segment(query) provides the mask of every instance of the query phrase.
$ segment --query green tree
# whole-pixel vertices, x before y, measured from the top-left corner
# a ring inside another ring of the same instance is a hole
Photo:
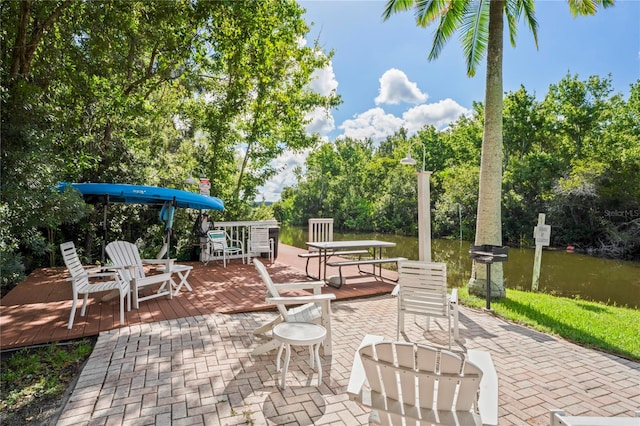
[[[428,56],[430,60],[437,58],[446,43],[454,33],[460,32],[469,77],[475,75],[475,71],[486,52],[487,57],[485,99],[485,115],[480,174],[475,244],[502,245],[501,192],[502,177],[503,103],[502,63],[503,55],[503,21],[506,16],[511,44],[515,46],[518,19],[523,15],[537,43],[537,22],[535,17],[533,0],[482,1],[460,0],[431,0],[416,2],[409,0],[388,0],[383,16],[386,20],[394,13],[408,10],[415,7],[416,24],[425,27],[438,20],[432,48]],[[491,283],[486,284],[486,276],[481,275],[484,268],[476,268],[470,283],[470,291],[479,294],[485,293],[487,287],[491,288],[491,294],[498,296],[505,296],[502,265],[498,263],[492,276],[495,280],[495,286]],[[573,14],[594,14],[598,5],[607,6],[613,5],[613,0],[591,0],[584,2],[569,2],[570,9]]]
[[[235,2],[140,0],[100,0],[87,2],[35,0],[3,1],[0,7],[2,104],[0,192],[3,231],[0,246],[3,264],[20,264],[22,253],[34,259],[26,270],[45,262],[47,252],[56,252],[58,240],[83,237],[80,247],[90,255],[100,214],[95,210],[75,209],[79,197],[59,196],[53,188],[58,181],[121,182],[179,187],[190,174],[203,174],[212,178],[212,193],[226,201],[226,217],[249,217],[257,187],[275,172],[268,161],[288,149],[299,149],[312,145],[317,137],[306,135],[307,113],[318,107],[329,108],[340,102],[335,93],[323,97],[308,88],[312,73],[330,60],[317,46],[306,47],[299,44],[307,30],[300,6],[291,1]],[[156,211],[135,206],[120,206],[110,209],[111,234],[155,241],[158,229]],[[189,213],[179,212],[174,223],[177,230],[190,229]],[[72,215],[42,218],[58,211],[69,211]],[[189,245],[187,231],[179,244]]]
[[[503,139],[505,159],[504,162],[506,170],[508,169],[510,159],[522,160],[525,155],[541,145],[539,140],[543,126],[543,120],[539,109],[539,103],[535,100],[535,96],[528,93],[522,85],[518,91],[509,93],[504,99],[503,126],[504,137]]]

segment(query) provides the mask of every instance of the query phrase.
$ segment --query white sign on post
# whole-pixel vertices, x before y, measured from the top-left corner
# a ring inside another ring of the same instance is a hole
[[[535,241],[536,245],[546,246],[550,245],[551,225],[537,225],[534,229]]]
[[[210,194],[210,187],[211,187],[209,179],[201,177],[200,180],[199,184],[200,194],[209,196]]]
[[[534,258],[532,285],[532,291],[537,291],[538,287],[540,272],[542,251],[542,247],[550,245],[551,226],[545,224],[545,214],[541,212],[538,216],[538,224],[534,228],[534,235],[536,246]]]

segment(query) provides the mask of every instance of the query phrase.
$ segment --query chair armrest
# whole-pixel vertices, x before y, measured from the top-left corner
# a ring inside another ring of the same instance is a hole
[[[109,265],[107,266],[109,269],[113,269],[120,273],[122,271],[123,275],[123,278],[126,277],[126,276],[122,270],[128,269],[126,270],[134,270],[139,267],[137,266],[139,265]]]
[[[157,265],[161,267],[167,267],[167,265],[170,269],[177,259],[141,259],[143,265],[147,264],[148,265]]]
[[[452,289],[451,293],[449,296],[449,302],[454,304],[458,304],[458,290],[459,289],[455,288],[453,289]]]
[[[110,270],[112,271],[98,272],[92,273],[88,273],[87,276],[88,278],[101,277],[110,277],[118,275],[118,271]]]
[[[268,297],[265,299],[267,303],[274,304],[282,304],[286,305],[295,304],[301,304],[310,303],[333,300],[336,298],[335,294],[322,294],[320,295],[299,296],[287,297]]]
[[[112,269],[108,266],[94,265],[85,265],[83,267],[86,272],[90,274],[92,273],[96,273],[100,271],[108,271]]]
[[[489,352],[481,350],[469,350],[467,354],[468,360],[479,367],[482,371],[483,375],[480,384],[480,394],[478,404],[481,419],[483,424],[492,425],[498,425],[498,377]]]
[[[137,268],[137,265],[132,264],[126,265],[118,265],[113,264],[105,266],[109,269],[128,269]]]
[[[354,360],[352,366],[347,389],[347,392],[351,400],[360,400],[362,389],[366,380],[366,374],[359,353],[360,349],[365,346],[383,341],[385,337],[377,335],[367,334],[364,337],[354,355]]]
[[[325,286],[325,281],[309,281],[305,282],[280,283],[274,284],[278,290],[307,290],[311,289],[313,290],[320,289]]]
[[[171,280],[171,273],[163,273],[157,274],[147,276],[143,278],[136,278],[135,281],[138,286],[143,286],[151,284],[154,284]]]

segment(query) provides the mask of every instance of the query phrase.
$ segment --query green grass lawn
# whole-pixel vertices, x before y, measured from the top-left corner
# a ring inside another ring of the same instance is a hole
[[[606,305],[598,303],[543,294],[507,289],[507,297],[491,301],[491,309],[500,317],[532,328],[548,334],[556,335],[583,346],[602,350],[635,360],[640,360],[640,310]],[[466,288],[460,288],[459,293],[460,304],[483,309],[486,305],[485,299],[469,295]]]

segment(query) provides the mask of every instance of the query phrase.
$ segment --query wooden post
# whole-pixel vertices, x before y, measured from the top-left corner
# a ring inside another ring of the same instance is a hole
[[[431,262],[432,258],[431,253],[431,224],[430,201],[430,171],[423,171],[418,173],[418,218],[419,260],[424,261]]]
[[[542,250],[543,246],[548,246],[550,243],[550,234],[551,228],[549,225],[545,225],[545,213],[539,213],[538,218],[538,225],[534,229],[534,234],[536,245],[534,259],[532,285],[532,291],[538,291],[541,262]]]

